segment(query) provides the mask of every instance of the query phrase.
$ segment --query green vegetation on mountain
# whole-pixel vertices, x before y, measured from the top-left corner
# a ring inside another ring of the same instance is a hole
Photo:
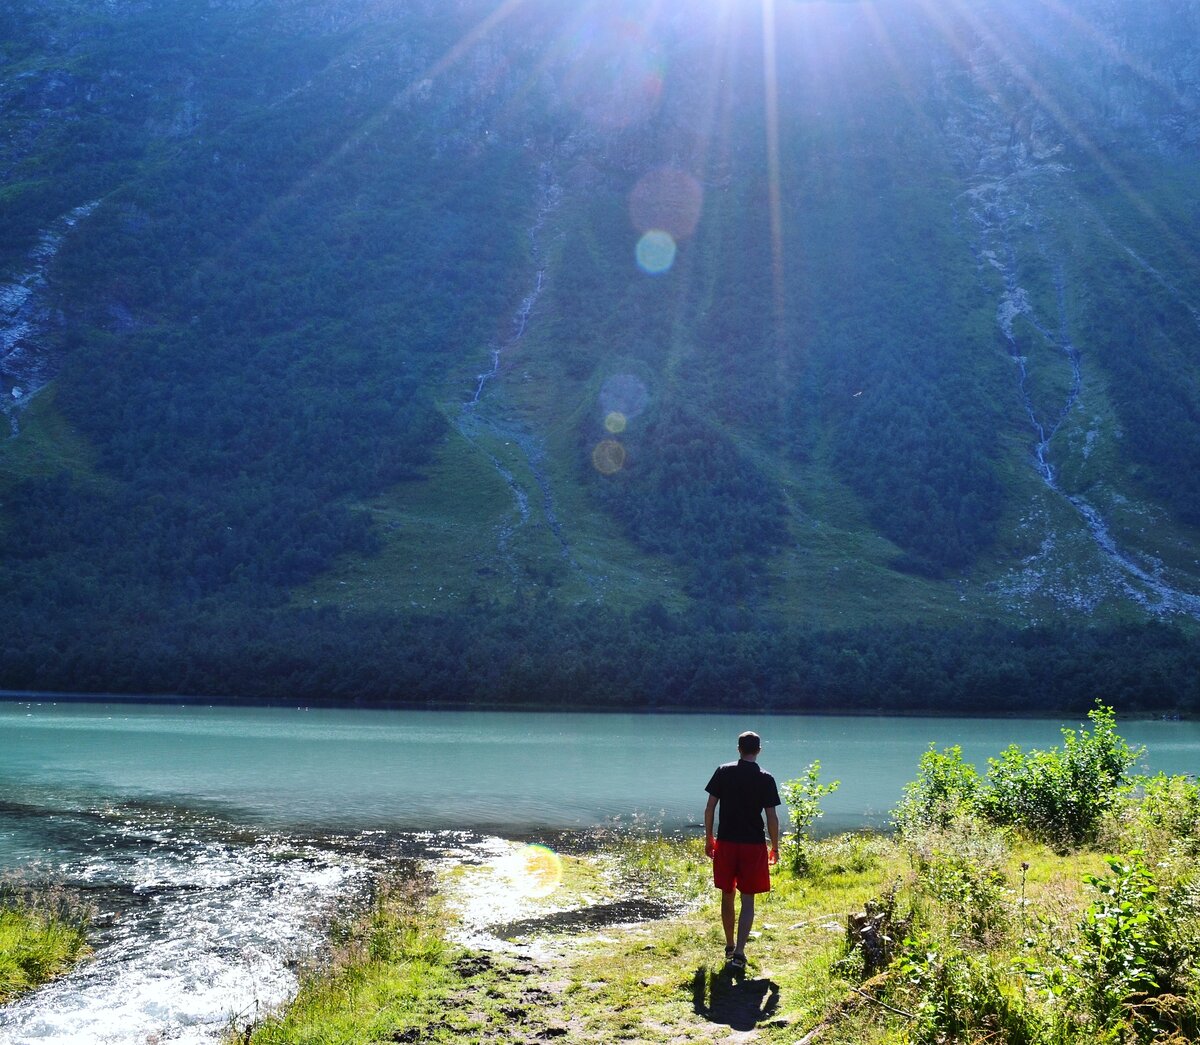
[[[765,37],[758,4],[691,10],[535,0],[511,7],[417,3],[393,10],[329,0],[96,5],[53,0],[1,12],[0,285],[0,391],[19,433],[0,447],[0,686],[406,700],[875,708],[1012,708],[1086,707],[1098,676],[1121,705],[1194,710],[1199,526],[1200,377],[1195,148],[1194,12],[1075,0],[1062,12],[997,0],[935,17],[915,3],[779,5]],[[675,253],[638,262],[639,237],[648,232]]]

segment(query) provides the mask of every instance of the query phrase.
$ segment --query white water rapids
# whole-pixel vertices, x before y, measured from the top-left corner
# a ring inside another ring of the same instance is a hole
[[[29,867],[83,895],[97,910],[91,940],[95,954],[66,976],[0,1010],[0,1045],[143,1045],[147,1043],[212,1044],[235,1025],[242,1026],[287,1001],[297,989],[299,969],[325,951],[329,918],[359,910],[381,870],[411,872],[419,859],[479,860],[503,844],[497,839],[462,832],[290,834],[236,828],[222,818],[169,807],[137,805],[99,809],[53,809],[0,804],[0,865]]]
[[[99,931],[94,936],[95,956],[65,977],[0,1011],[0,1043],[63,1045],[151,1042],[205,1043],[217,1040],[232,1019],[280,1004],[296,990],[296,963],[316,952],[324,940],[321,917],[336,903],[365,889],[371,861],[367,854],[341,853],[317,843],[269,836],[237,836],[216,820],[160,810],[54,811],[10,806],[0,811],[0,841],[26,842],[39,857],[38,869],[82,892],[96,906]]]

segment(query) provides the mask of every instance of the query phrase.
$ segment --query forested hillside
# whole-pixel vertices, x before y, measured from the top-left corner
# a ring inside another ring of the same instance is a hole
[[[480,0],[388,4],[347,0],[15,0],[0,11],[0,390],[12,434],[0,446],[0,687],[350,700],[945,710],[1087,708],[1097,696],[1130,709],[1196,710],[1200,645],[1200,7],[1190,0],[984,0],[980,3]]]

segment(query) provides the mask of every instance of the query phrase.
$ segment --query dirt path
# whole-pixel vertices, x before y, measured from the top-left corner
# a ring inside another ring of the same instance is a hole
[[[667,898],[644,884],[607,853],[560,857],[547,848],[493,839],[439,877],[439,889],[457,923],[451,938],[470,949],[455,967],[465,984],[450,997],[450,1007],[476,1028],[470,1041],[529,1044],[548,1041],[746,1042],[758,1039],[760,1026],[777,1024],[781,990],[766,972],[737,973],[724,969],[719,950],[710,964],[692,967],[671,940],[694,915],[694,902],[681,895]]]

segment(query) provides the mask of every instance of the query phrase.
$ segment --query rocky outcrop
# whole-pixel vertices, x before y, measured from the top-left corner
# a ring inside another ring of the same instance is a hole
[[[52,344],[54,331],[61,325],[61,318],[49,300],[48,273],[65,237],[96,208],[98,202],[93,201],[75,208],[43,232],[28,259],[28,267],[13,280],[0,284],[0,406],[16,433],[18,410],[54,376],[58,363]]]

